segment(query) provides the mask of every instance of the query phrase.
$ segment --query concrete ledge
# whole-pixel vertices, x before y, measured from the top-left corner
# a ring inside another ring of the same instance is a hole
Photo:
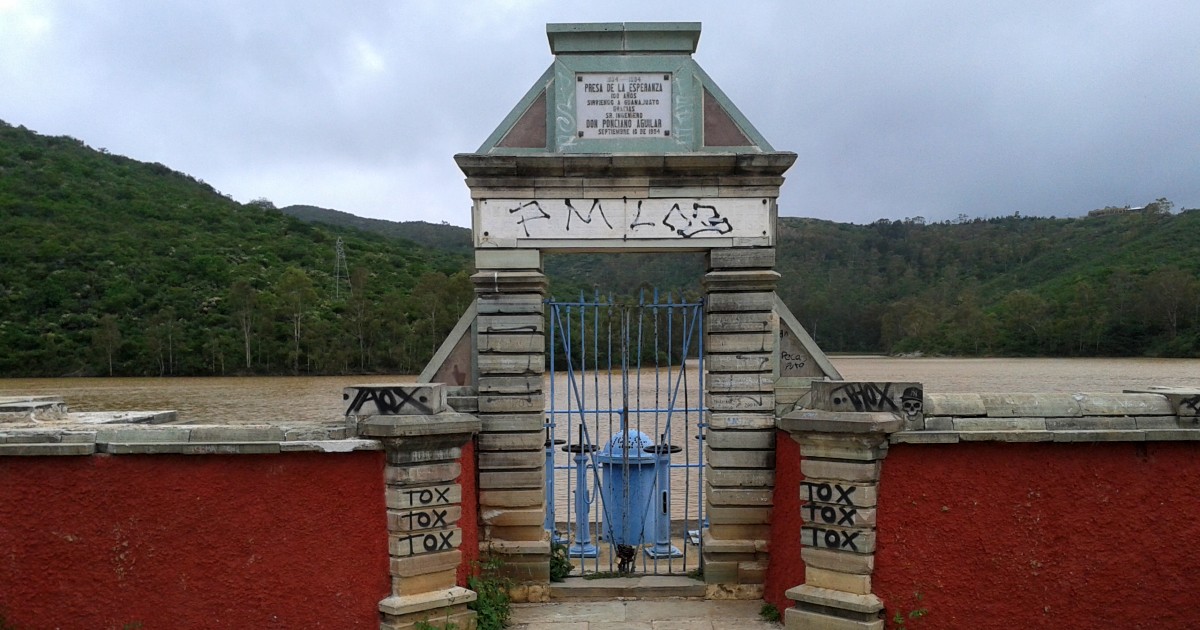
[[[927,431],[900,431],[889,436],[889,441],[894,444],[902,443],[915,444],[946,444],[960,442],[982,442],[986,441],[1019,443],[1028,442],[1119,442],[1176,441],[1200,441],[1200,428],[1194,429],[1169,428],[1159,429],[1104,429],[1074,430],[1068,429],[1050,430],[1027,429],[1001,426],[993,430]]]
[[[379,603],[379,611],[391,615],[400,615],[451,606],[456,604],[467,603],[476,600],[476,593],[467,589],[455,586],[449,589],[433,591],[406,596],[393,596],[386,598]]]
[[[28,456],[89,455],[99,453],[114,455],[175,454],[203,455],[208,454],[274,454],[292,452],[340,453],[383,449],[382,442],[374,439],[346,439],[346,427],[338,425],[275,426],[271,425],[161,425],[133,424],[129,425],[106,425],[95,429],[34,427],[0,429],[0,456]]]

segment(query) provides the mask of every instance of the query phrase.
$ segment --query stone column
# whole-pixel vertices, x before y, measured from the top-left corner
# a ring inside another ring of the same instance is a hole
[[[902,428],[903,418],[889,412],[839,412],[819,410],[803,410],[790,413],[780,419],[779,424],[801,446],[801,514],[803,525],[801,530],[802,556],[805,563],[805,583],[788,590],[786,595],[796,603],[784,613],[787,628],[847,630],[880,630],[884,629],[883,604],[872,592],[871,577],[873,572],[876,537],[876,511],[881,463],[887,452],[887,435]]]
[[[476,251],[477,273],[472,276],[477,296],[476,340],[478,379],[478,414],[482,427],[478,443],[480,514],[482,528],[481,553],[497,555],[501,562],[501,571],[517,583],[511,594],[515,601],[542,601],[548,598],[550,541],[545,528],[545,406],[543,383],[546,363],[543,315],[547,280],[542,272],[540,251],[532,249],[482,249]]]
[[[710,523],[703,540],[704,577],[710,598],[761,598],[765,571],[775,465],[774,366],[774,346],[778,324],[774,309],[774,290],[780,275],[773,270],[776,251],[772,248],[712,249],[704,282],[706,293],[706,334],[705,338],[706,404],[710,412],[705,437],[706,514]]]
[[[346,388],[343,395],[350,402],[345,415],[359,437],[378,439],[384,444],[386,455],[385,478],[392,594],[380,602],[381,630],[406,630],[425,620],[436,625],[452,623],[461,628],[474,627],[475,615],[466,605],[477,597],[474,592],[456,585],[456,572],[461,560],[462,531],[457,525],[461,515],[462,490],[459,484],[461,448],[481,427],[476,417],[448,410],[442,384],[401,385],[365,385]]]

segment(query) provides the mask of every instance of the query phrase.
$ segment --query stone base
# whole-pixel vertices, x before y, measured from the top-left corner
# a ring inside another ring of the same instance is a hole
[[[796,608],[790,608],[784,611],[784,627],[789,629],[802,630],[881,630],[885,629],[884,620],[880,619],[866,621],[849,619]]]
[[[419,627],[429,629],[448,630],[452,628],[456,630],[475,630],[477,626],[477,616],[475,611],[467,609],[465,603],[450,607],[395,616],[391,615],[384,615],[380,625],[380,630],[415,630]]]
[[[705,588],[705,594],[704,596],[706,600],[751,600],[762,599],[764,592],[764,584],[707,584]]]

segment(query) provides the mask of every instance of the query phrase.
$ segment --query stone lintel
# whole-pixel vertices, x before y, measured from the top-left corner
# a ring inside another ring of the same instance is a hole
[[[402,615],[467,603],[476,600],[476,593],[465,588],[456,586],[449,589],[440,590],[403,596],[393,595],[381,601],[378,608],[382,613],[390,615]]]
[[[710,250],[709,254],[708,265],[709,270],[720,269],[773,269],[776,261],[776,250],[772,246],[762,248],[723,248]]]
[[[539,250],[533,249],[475,249],[475,265],[477,270],[536,270],[540,272],[542,268],[541,254]]]
[[[862,595],[804,585],[799,585],[786,591],[785,596],[798,603],[803,603],[870,615],[876,614],[884,608],[882,601],[876,596],[872,594]]]
[[[836,412],[806,409],[791,412],[778,420],[778,426],[792,434],[813,433],[882,434],[892,433],[902,428],[903,422],[900,416],[887,412]]]
[[[419,445],[424,438],[438,438],[448,436],[460,436],[463,442],[469,438],[470,434],[478,432],[481,427],[479,419],[475,415],[453,412],[445,412],[434,415],[396,415],[360,417],[358,424],[359,435],[363,437],[380,438],[407,438],[412,440],[411,444]],[[436,440],[439,445],[446,440]],[[404,446],[400,442],[396,446]]]
[[[474,285],[476,294],[482,295],[489,294],[501,294],[505,293],[518,294],[527,293],[544,294],[548,286],[548,279],[541,271],[523,270],[483,270],[472,275],[471,280]]]
[[[709,271],[703,278],[703,286],[706,291],[727,293],[732,292],[751,292],[774,291],[781,276],[777,271],[762,269],[760,270],[731,270]]]

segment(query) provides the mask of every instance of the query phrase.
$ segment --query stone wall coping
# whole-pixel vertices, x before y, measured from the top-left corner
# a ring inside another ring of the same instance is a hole
[[[101,454],[119,455],[134,454],[270,454],[294,452],[339,453],[367,450],[383,450],[383,444],[379,440],[350,437],[344,422],[336,425],[160,425],[129,424],[92,427],[71,426],[0,428],[0,456],[71,456]]]
[[[1063,393],[935,393],[925,392],[923,404],[925,417],[942,416],[1007,418],[1012,417],[1152,416],[1156,415],[1173,416],[1178,412],[1166,395],[1159,393],[1141,392],[1119,393],[1095,392]]]
[[[791,433],[853,433],[857,434],[874,433],[891,433],[900,428],[903,422],[900,417],[889,412],[837,412],[809,409],[804,409],[791,412],[778,419],[778,427]]]
[[[1007,427],[999,423],[996,428],[992,429],[976,426],[968,430],[907,430],[894,433],[889,436],[889,441],[894,444],[904,443],[915,444],[951,444],[961,442],[986,441],[993,442],[1055,442],[1059,443],[1080,442],[1111,442],[1200,441],[1200,428],[1090,429],[1044,429]]]
[[[458,154],[453,158],[467,177],[556,177],[589,176],[625,177],[638,175],[661,176],[715,176],[720,175],[781,176],[797,160],[797,154],[789,152],[743,154],[729,153],[645,154],[560,154],[502,155]]]

